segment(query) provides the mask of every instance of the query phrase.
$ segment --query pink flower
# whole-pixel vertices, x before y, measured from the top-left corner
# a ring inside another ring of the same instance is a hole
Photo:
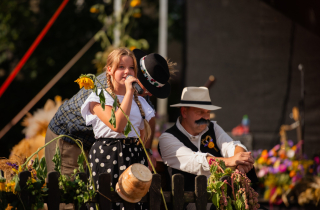
[[[280,149],[280,144],[278,144],[274,146],[272,150],[275,150],[276,151]]]
[[[268,172],[268,168],[266,167],[264,167],[260,169],[257,175],[259,177],[264,177]]]
[[[212,163],[215,162],[215,159],[213,158],[212,157],[209,161],[209,165],[210,165],[214,164]]]
[[[284,164],[280,164],[279,169],[280,172],[282,173],[286,172],[287,168],[288,167]]]

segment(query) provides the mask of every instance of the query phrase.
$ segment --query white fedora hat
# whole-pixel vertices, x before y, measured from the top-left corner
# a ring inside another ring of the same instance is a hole
[[[170,107],[194,107],[209,110],[214,110],[221,109],[221,107],[216,106],[212,105],[210,97],[208,88],[204,87],[185,87],[182,92],[181,99],[180,103],[178,104],[170,105]]]

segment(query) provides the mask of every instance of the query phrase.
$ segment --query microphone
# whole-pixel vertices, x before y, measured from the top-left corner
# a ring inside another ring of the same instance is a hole
[[[143,90],[137,82],[132,82],[132,85],[134,89],[139,93],[137,94],[142,94],[143,92]],[[128,75],[126,78],[126,79],[131,76],[132,75]]]

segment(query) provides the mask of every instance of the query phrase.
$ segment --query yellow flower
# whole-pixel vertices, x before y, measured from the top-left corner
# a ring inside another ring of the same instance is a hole
[[[267,189],[264,193],[264,199],[269,200],[270,194],[270,189]]]
[[[132,50],[136,49],[136,46],[131,46],[130,49],[130,51],[134,51]]]
[[[276,179],[276,178],[273,174],[269,174],[264,182],[265,186],[269,186],[267,187],[271,188],[276,185],[277,180]]]
[[[12,171],[13,171],[17,174],[19,174],[18,170],[17,170],[13,168],[12,167]]]
[[[0,182],[0,191],[6,191],[6,186],[5,182]]]
[[[62,97],[58,95],[56,96],[55,96],[54,100],[57,102],[61,102],[62,101]]]
[[[33,178],[31,178],[31,182],[34,183],[37,181]]]
[[[287,184],[283,186],[283,190],[286,191],[290,189],[290,185]]]
[[[296,151],[297,148],[295,144],[291,149],[294,151]]]
[[[296,161],[292,161],[292,165],[293,169],[297,169],[298,165],[299,165],[299,161],[295,160]]]
[[[266,158],[262,157],[261,157],[257,160],[258,164],[262,164],[266,162]]]
[[[99,13],[99,10],[97,8],[93,7],[91,7],[90,10],[91,13]]]
[[[130,4],[131,7],[135,7],[140,5],[141,4],[141,0],[132,0]]]
[[[79,78],[73,82],[77,82],[79,84],[80,90],[83,87],[85,87],[85,89],[93,89],[94,87],[94,83],[92,79],[86,76],[82,76],[84,77]]]
[[[281,187],[277,187],[276,192],[277,195],[281,195],[282,193],[282,188]]]
[[[12,207],[9,203],[7,207],[5,210],[10,210],[14,207],[13,206]]]
[[[280,160],[277,160],[274,164],[274,168],[278,168],[280,165]]]
[[[141,13],[139,12],[137,13],[133,13],[133,15],[131,15],[135,18],[140,18],[141,17]]]
[[[17,170],[13,168],[12,167],[12,172],[13,170],[16,174],[20,174],[18,173],[22,172],[22,169],[20,165],[18,169],[19,170]]]
[[[7,192],[14,192],[12,193],[16,194],[15,187],[15,183],[16,182],[12,181],[11,182],[7,184],[7,189],[6,187]]]

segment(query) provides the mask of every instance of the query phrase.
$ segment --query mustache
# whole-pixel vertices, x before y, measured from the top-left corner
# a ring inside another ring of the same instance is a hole
[[[200,119],[195,121],[196,124],[199,125],[205,124],[208,125],[210,124],[210,120],[209,120],[202,118]]]

